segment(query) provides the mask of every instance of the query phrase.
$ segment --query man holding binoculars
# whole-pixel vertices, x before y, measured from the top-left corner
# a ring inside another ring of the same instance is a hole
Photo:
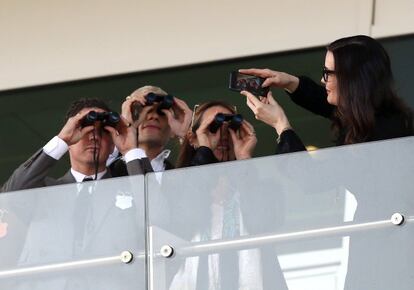
[[[168,94],[159,87],[151,86],[145,86],[136,90],[129,96],[126,99],[122,105],[122,117],[135,128],[138,136],[138,149],[134,150],[123,158],[139,158],[143,167],[144,173],[153,171],[157,172],[175,168],[167,159],[171,151],[165,148],[171,138],[176,137],[180,139],[184,138],[191,123],[192,111],[183,100]],[[124,164],[121,160],[117,160],[111,165],[112,172],[117,175],[127,175]]]
[[[111,173],[106,166],[106,162],[115,145],[124,156],[128,156],[129,152],[137,147],[137,139],[135,131],[131,124],[122,119],[117,113],[111,111],[103,101],[96,99],[82,99],[73,102],[66,115],[65,124],[57,136],[56,136],[24,163],[16,169],[12,175],[2,187],[2,191],[12,191],[54,185],[102,179],[112,177]],[[65,175],[58,179],[47,177],[48,172],[66,152],[69,152],[71,168]],[[126,160],[128,174],[141,174],[143,171],[139,160],[133,158]]]

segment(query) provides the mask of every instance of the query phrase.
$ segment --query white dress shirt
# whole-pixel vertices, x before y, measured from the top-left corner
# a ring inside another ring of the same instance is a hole
[[[65,153],[67,152],[69,147],[66,142],[57,136],[56,136],[50,140],[43,148],[43,152],[56,160],[60,160]],[[81,173],[72,168],[71,167],[71,172],[77,182],[81,182],[87,177],[94,179],[94,176],[88,176]],[[107,171],[106,169],[103,171],[98,173],[97,176],[97,180],[99,180],[104,176]]]

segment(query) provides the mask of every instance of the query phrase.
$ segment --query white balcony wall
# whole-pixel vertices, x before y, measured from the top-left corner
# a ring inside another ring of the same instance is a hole
[[[342,36],[370,32],[372,0],[329,1],[325,0],[304,1],[300,0],[287,1],[277,0],[246,1],[232,0],[191,1],[187,0],[164,1],[158,0],[122,0],[118,1],[104,0],[82,0],[62,1],[42,0],[36,1],[0,0],[0,38],[1,42],[0,67],[0,90],[25,87],[29,86],[170,67],[294,49],[322,45]]]
[[[376,37],[382,37],[414,33],[414,0],[391,1],[387,0],[361,0],[339,1],[317,0],[312,1],[294,0],[289,1],[275,0],[246,1],[242,0],[221,0],[201,1],[179,0],[171,1],[151,0],[85,0],[62,1],[42,0],[36,1],[0,0],[0,91],[37,85],[178,66],[322,45],[343,36],[357,34],[367,34]]]
[[[414,0],[400,0],[396,1],[384,0],[375,0],[375,11],[373,15],[372,28],[372,37],[385,37],[404,34],[409,34],[414,32]]]

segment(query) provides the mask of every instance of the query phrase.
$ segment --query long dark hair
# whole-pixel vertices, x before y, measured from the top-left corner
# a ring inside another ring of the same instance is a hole
[[[193,134],[195,134],[200,125],[205,111],[212,107],[219,106],[223,107],[227,109],[234,114],[236,113],[235,107],[223,101],[214,100],[216,101],[210,101],[202,104],[198,106],[194,109],[191,127],[190,129]],[[177,159],[176,166],[177,168],[186,167],[190,166],[196,151],[194,147],[190,143],[188,134],[187,134],[180,148],[180,151]]]
[[[368,36],[360,35],[336,40],[326,47],[333,55],[335,63],[335,72],[337,80],[338,98],[338,106],[334,116],[333,129],[337,136],[342,141],[339,143],[349,144],[369,141],[373,133],[377,114],[388,115],[398,114],[403,118],[405,125],[412,130],[412,112],[408,106],[397,96],[394,86],[394,80],[391,68],[390,59],[387,53],[381,44]],[[344,132],[344,136],[339,136],[340,132]]]

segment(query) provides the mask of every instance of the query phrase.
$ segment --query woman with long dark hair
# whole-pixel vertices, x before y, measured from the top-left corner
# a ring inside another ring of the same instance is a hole
[[[265,69],[252,69],[240,70],[241,73],[255,75],[266,79],[263,85],[285,89],[295,103],[317,114],[331,119],[337,145],[349,144],[407,136],[413,135],[413,117],[411,109],[396,94],[389,56],[380,43],[367,36],[360,35],[338,39],[328,45],[322,79],[323,86],[317,84],[307,77],[298,77],[282,72]],[[247,91],[241,93],[247,97],[247,104],[255,114],[256,118],[274,127],[280,136],[286,131],[293,131],[283,110],[274,99],[271,93],[258,99]]]

